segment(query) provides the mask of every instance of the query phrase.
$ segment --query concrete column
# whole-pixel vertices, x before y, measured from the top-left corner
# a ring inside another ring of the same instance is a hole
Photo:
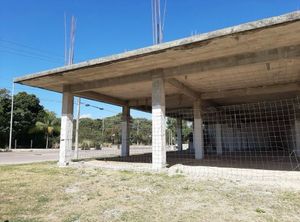
[[[203,122],[202,119],[201,106],[201,102],[199,98],[198,100],[194,101],[193,107],[194,121],[194,122],[193,143],[195,152],[195,159],[203,159],[204,155],[204,146],[203,131],[202,126]]]
[[[294,149],[295,153],[299,158],[300,156],[300,118],[299,120],[296,116],[295,123],[295,135],[296,145],[295,143],[296,147]]]
[[[123,106],[122,119],[122,137],[121,152],[121,156],[124,157],[129,156],[129,133],[130,115],[130,108],[127,106]]]
[[[74,98],[72,93],[64,91],[63,94],[62,108],[61,123],[60,143],[59,162],[59,166],[64,166],[68,165],[71,160],[72,152],[72,146],[73,126],[73,102]]]
[[[178,147],[177,147],[179,151],[182,151],[182,120],[181,118],[177,118],[176,123],[177,139],[177,143]]]
[[[215,139],[216,147],[217,155],[222,155],[222,135],[221,130],[222,132],[221,124],[217,123],[216,125],[215,123]]]
[[[192,139],[191,141],[189,138],[189,146],[188,144],[189,148],[190,153],[194,153],[194,146],[193,137]],[[192,121],[191,126],[193,130],[192,135],[193,136],[194,134],[194,121]]]
[[[164,80],[161,78],[153,78],[152,83],[152,165],[153,169],[159,169],[163,168],[166,164],[166,142],[165,111],[165,91]]]

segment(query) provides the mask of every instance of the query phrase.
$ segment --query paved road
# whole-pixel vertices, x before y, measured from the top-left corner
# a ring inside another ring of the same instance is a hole
[[[16,164],[31,163],[35,162],[52,161],[58,161],[59,151],[58,149],[19,149],[15,150],[12,150],[12,152],[0,152],[0,165]],[[91,158],[96,157],[105,157],[118,156],[120,153],[120,149],[115,147],[111,148],[104,148],[101,150],[79,150],[79,159]],[[133,147],[129,150],[131,154],[138,154],[147,153],[151,152],[151,146],[146,146],[142,147]]]
[[[59,150],[50,149],[48,150],[36,149],[38,150],[14,150],[11,152],[0,152],[0,165],[14,164],[31,163],[35,162],[52,161],[58,160],[58,154]]]

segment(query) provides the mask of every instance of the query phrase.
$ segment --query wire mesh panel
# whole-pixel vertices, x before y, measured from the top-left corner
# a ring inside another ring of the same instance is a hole
[[[196,175],[235,177],[245,176],[251,179],[269,179],[283,181],[288,172],[300,171],[299,153],[300,143],[300,110],[299,97],[296,98],[236,105],[212,107],[200,111],[201,124],[200,128],[203,135],[196,135],[194,129],[199,126],[195,125],[194,116],[195,109],[183,109],[168,111],[166,121],[166,155],[167,167],[179,170],[187,170]],[[79,152],[79,159],[86,158],[96,158],[100,160],[123,162],[145,163],[152,164],[152,134],[151,119],[130,119],[130,133],[128,137],[130,148],[129,156],[121,156],[122,143],[121,133],[122,120],[121,116],[112,124],[107,123],[104,133],[100,127],[97,133],[106,135],[106,141],[102,141],[100,136],[100,144],[87,150],[82,146]],[[199,136],[203,136],[203,145],[195,144],[193,140]],[[203,152],[203,158],[197,159],[195,155],[198,148]],[[299,173],[292,176],[300,179]]]
[[[88,159],[90,158],[102,160],[124,161],[128,161],[128,158],[132,158],[137,155],[140,155],[139,158],[146,162],[151,162],[147,154],[151,153],[152,149],[151,144],[151,121],[144,118],[132,118],[128,120],[122,118],[122,114],[117,114],[117,115],[98,120],[98,126],[91,126],[90,124],[97,122],[97,120],[80,120],[79,141],[78,159]],[[129,156],[126,152],[122,154],[122,149],[126,149],[122,146],[122,142],[125,147],[128,143],[130,145]],[[122,139],[122,130],[123,126],[128,132],[128,136]],[[128,130],[126,125],[123,124],[128,124]],[[90,130],[86,129],[90,127]]]
[[[234,163],[267,169],[267,168],[274,169],[275,165],[279,169],[295,170],[299,168],[297,164],[297,155],[299,144],[298,116],[299,98],[276,101],[217,107],[218,108],[211,108],[205,111],[202,116],[203,122],[202,128],[203,130],[205,159],[222,159],[226,160],[223,164],[233,167]],[[189,109],[185,109],[175,111],[169,114],[172,118],[183,119],[187,121],[193,122],[193,111]],[[193,153],[194,151],[192,144],[193,137],[191,135],[184,141],[190,143],[187,150]],[[193,133],[191,128],[190,134]],[[177,155],[185,155],[180,153]],[[272,163],[276,160],[276,164]]]
[[[236,178],[249,177],[249,179],[267,179],[276,180],[281,182],[285,181],[288,175],[292,174],[294,178],[300,179],[300,155],[299,151],[300,147],[299,106],[299,97],[295,98],[273,101],[226,106],[205,109],[201,111],[203,139],[203,146],[195,145],[193,139],[198,136],[202,135],[191,135],[196,132],[195,129],[194,115],[195,109],[186,109],[176,110],[168,113],[174,120],[187,122],[191,126],[188,138],[181,138],[184,148],[168,153],[168,161],[169,165],[180,164],[182,165],[176,169],[187,170],[184,166],[195,166],[187,169],[194,174],[198,174],[212,176],[222,176],[228,178],[233,175]],[[204,155],[203,159],[197,159],[194,151],[200,148]],[[182,126],[181,131],[187,131]],[[184,137],[186,133],[182,132]],[[294,173],[291,171],[299,171]]]

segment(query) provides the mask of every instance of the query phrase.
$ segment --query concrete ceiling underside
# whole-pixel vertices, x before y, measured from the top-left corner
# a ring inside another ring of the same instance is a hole
[[[106,57],[22,77],[15,79],[15,82],[22,84],[58,92],[62,92],[63,88],[67,88],[77,96],[118,105],[129,105],[137,109],[148,111],[151,107],[151,85],[153,76],[160,76],[165,79],[166,107],[170,110],[181,108],[191,107],[195,98],[202,98],[205,106],[215,106],[236,104],[292,97],[298,95],[300,91],[300,11],[288,14],[241,25],[200,35],[112,56]]]

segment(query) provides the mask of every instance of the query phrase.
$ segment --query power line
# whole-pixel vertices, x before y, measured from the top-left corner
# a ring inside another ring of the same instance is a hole
[[[36,92],[42,89],[30,88],[24,88],[27,86],[18,85],[18,87],[16,87],[15,91],[19,90],[21,89],[17,89],[21,87],[24,92],[31,93],[37,96],[37,97],[40,101],[41,102],[49,102],[59,104],[63,103],[62,102],[61,100],[57,100],[41,97],[36,95],[35,92]],[[105,112],[107,112],[111,113],[116,114],[120,113],[120,111],[108,109],[109,108],[105,108],[98,106],[96,106],[86,102],[82,102],[81,100],[80,104],[85,106],[86,107],[91,107],[96,108]],[[11,91],[12,87],[10,86],[6,86],[3,88],[10,89]],[[74,105],[78,105],[77,104],[74,100]],[[33,92],[27,92],[29,91],[35,91]]]
[[[0,45],[0,48],[2,52],[21,56],[31,58],[43,60],[48,62],[57,63],[55,64],[60,63],[63,58],[62,56],[49,52],[32,47],[27,45],[9,40],[7,40],[0,38],[0,43],[5,43]]]
[[[2,76],[0,76],[0,79],[9,80],[7,81],[12,81],[12,79],[6,78]]]
[[[23,89],[21,89],[22,91],[23,90],[28,93],[28,91],[38,91],[43,89],[29,88],[25,88],[27,86],[18,85],[18,88],[23,87]],[[58,103],[62,103],[62,101],[60,100],[55,100],[41,97],[37,96],[41,101],[54,102]],[[84,106],[89,107],[100,108],[99,106],[91,105],[90,103],[84,102],[81,101],[80,104],[82,105],[86,105]],[[119,113],[119,111],[111,110],[112,109],[103,108],[103,111],[114,113]],[[6,86],[3,88],[12,89],[12,87],[8,86]],[[30,92],[33,93],[35,92]],[[21,90],[19,89],[17,89],[19,90]],[[75,105],[75,102],[74,103]]]
[[[19,52],[15,50],[6,50],[0,49],[0,52],[12,54],[24,57],[37,59],[52,63],[56,64],[60,62],[52,60],[46,58],[35,56],[27,53]]]
[[[119,111],[115,111],[108,109],[92,105],[89,105],[91,104],[81,102],[80,104],[83,105],[85,105],[85,107],[90,107],[97,108],[105,112],[108,112],[116,114],[120,112]],[[62,104],[62,101],[60,100],[47,99],[47,98],[37,96],[37,97],[39,100],[39,101],[43,103],[44,102],[49,102],[58,104]],[[73,104],[75,105],[77,104],[75,100]],[[16,95],[16,93],[13,94]]]
[[[36,88],[32,88],[31,86],[17,85],[19,86],[15,88],[18,90],[22,90],[26,92],[31,91],[35,91],[32,93],[36,92],[39,92],[43,89]],[[3,85],[3,87],[8,88],[6,89],[10,89],[13,87]]]
[[[36,52],[24,49],[20,49],[8,46],[2,45],[0,45],[1,48],[5,50],[10,50],[15,52],[27,54],[32,56],[41,57],[39,58],[44,58],[55,61],[61,61],[61,59],[57,57],[54,57],[49,55],[43,54]]]
[[[55,54],[52,52],[47,51],[43,50],[30,46],[26,45],[22,43],[19,43],[14,41],[8,40],[1,38],[0,37],[0,41],[3,42],[10,44],[11,44],[22,47],[30,49],[34,51],[39,52],[46,55],[52,55],[52,57],[55,57],[63,59],[64,57],[60,55],[56,54]]]

